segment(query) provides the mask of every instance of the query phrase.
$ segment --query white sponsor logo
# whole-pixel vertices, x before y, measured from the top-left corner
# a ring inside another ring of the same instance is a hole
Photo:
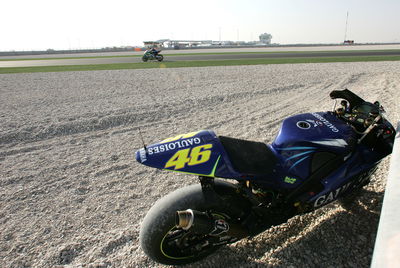
[[[320,121],[316,120],[305,120],[308,122],[314,125],[312,126],[315,127],[321,126],[324,124]]]
[[[311,113],[312,115],[318,119],[326,126],[332,130],[332,132],[339,132],[339,130],[331,123],[323,117],[320,115],[316,113]]]
[[[147,160],[146,155],[146,151],[144,149],[140,149],[139,151],[139,155],[140,157],[141,163],[145,162]]]
[[[227,222],[221,219],[219,219],[215,221],[215,227],[213,231],[211,233],[214,235],[218,235],[223,233],[229,231],[229,226]]]
[[[358,185],[364,185],[369,179],[371,175],[375,172],[376,168],[376,167],[365,172],[358,176],[354,180],[347,183],[333,191],[330,192],[317,198],[314,203],[314,207],[319,207],[331,202],[338,198],[338,196],[342,194],[347,191],[350,187],[354,188]]]
[[[350,182],[338,188],[334,191],[327,193],[329,194],[323,195],[321,196],[316,199],[314,203],[314,207],[319,207],[335,200],[339,195],[340,194],[347,190],[352,183],[353,182]]]
[[[196,138],[192,138],[181,140],[176,141],[169,143],[163,144],[153,147],[147,149],[149,155],[165,152],[171,150],[179,149],[187,147],[194,145],[200,144],[201,143],[201,139],[197,137]]]

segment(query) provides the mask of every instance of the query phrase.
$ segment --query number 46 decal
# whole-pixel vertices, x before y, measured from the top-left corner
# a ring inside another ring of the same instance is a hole
[[[169,159],[164,168],[168,168],[172,167],[176,170],[184,168],[186,165],[192,166],[207,162],[210,159],[211,153],[212,144],[206,144],[204,145],[198,146],[193,148],[189,148],[178,151]]]

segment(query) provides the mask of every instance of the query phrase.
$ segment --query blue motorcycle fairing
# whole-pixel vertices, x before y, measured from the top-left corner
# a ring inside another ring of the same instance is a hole
[[[141,149],[136,152],[136,160],[145,165],[156,168],[204,176],[231,178],[237,178],[241,175],[235,171],[223,147],[218,138],[213,131],[206,130],[179,135],[151,145]]]
[[[311,168],[314,158],[319,156],[319,153],[329,153],[333,155],[341,155],[344,157],[350,154],[353,150],[356,143],[356,135],[350,126],[329,112],[324,113],[321,112],[317,113],[308,113],[296,115],[288,118],[284,120],[277,136],[271,145],[277,153],[282,158],[283,168],[287,175],[302,179],[307,179],[311,172]]]
[[[239,180],[248,180],[268,189],[283,191],[297,188],[309,178],[311,174],[320,168],[333,157],[342,157],[344,164],[339,168],[320,180],[322,187],[319,191],[307,197],[308,202],[316,202],[317,205],[329,202],[346,191],[355,177],[371,169],[385,156],[362,144],[357,144],[357,135],[350,126],[330,112],[324,113],[309,113],[293,116],[284,120],[277,136],[271,145],[266,145],[277,160],[275,165],[264,173],[247,174],[241,173],[235,167],[219,137],[213,131],[205,130],[176,136],[140,149],[136,153],[136,160],[145,165],[156,168],[204,176],[225,178]],[[258,146],[264,146],[260,142]]]
[[[295,187],[302,182],[293,178],[278,177],[276,173],[284,174],[284,170],[282,170],[279,162],[275,168],[266,174],[244,174],[237,171],[232,163],[227,152],[219,139],[213,131],[209,130],[203,130],[201,131],[179,135],[151,145],[136,151],[136,160],[144,165],[155,168],[203,176],[215,177],[231,179],[235,179],[239,181],[246,180],[256,181],[264,186],[268,186],[272,189],[291,188]],[[270,148],[272,152],[276,153],[270,145],[264,144],[266,147]]]
[[[272,145],[277,148],[284,148],[297,147],[301,144],[303,146],[324,148],[328,150],[333,150],[337,153],[344,154],[350,151],[355,140],[355,134],[352,128],[343,121],[339,119],[334,115],[328,112],[326,113],[318,112],[320,113],[308,113],[296,115],[288,118],[283,121],[281,128]]]
[[[370,150],[368,154],[370,156],[367,160],[362,156],[369,149],[361,145],[359,149],[361,151],[356,151],[341,167],[341,168],[335,171],[326,178],[321,179],[321,183],[323,186],[323,190],[314,196],[310,196],[309,200],[307,201],[312,207],[316,208],[327,204],[335,200],[347,192],[367,181],[374,171],[384,156],[373,152],[372,155]]]

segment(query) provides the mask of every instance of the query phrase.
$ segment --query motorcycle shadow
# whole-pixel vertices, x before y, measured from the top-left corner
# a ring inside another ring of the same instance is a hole
[[[335,202],[314,212],[292,218],[287,223],[274,227],[251,239],[245,239],[227,247],[223,247],[214,254],[195,264],[187,265],[183,267],[323,267],[370,267],[383,198],[384,194],[362,189],[357,195],[344,200]]]

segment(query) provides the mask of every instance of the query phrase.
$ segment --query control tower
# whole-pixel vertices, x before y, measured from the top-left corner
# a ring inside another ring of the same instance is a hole
[[[267,33],[264,33],[259,36],[260,42],[260,43],[265,44],[271,44],[272,35]]]

